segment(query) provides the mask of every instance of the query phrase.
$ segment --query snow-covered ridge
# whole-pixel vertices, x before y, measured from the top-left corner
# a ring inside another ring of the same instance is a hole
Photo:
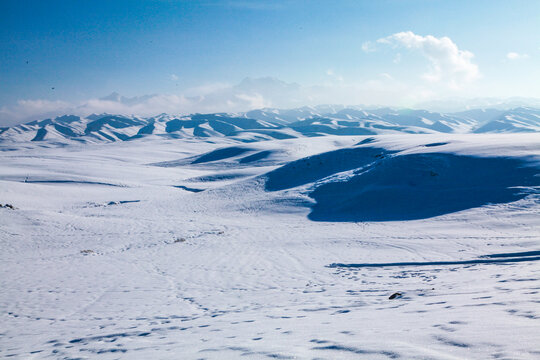
[[[467,133],[536,132],[540,131],[540,110],[533,108],[517,108],[510,110],[480,109],[454,113],[440,113],[423,110],[398,110],[386,108],[368,110],[331,106],[305,107],[290,110],[264,109],[235,114],[221,113],[178,116],[164,114],[147,118],[131,116],[105,114],[88,116],[84,118],[73,115],[67,115],[0,129],[0,142],[50,141],[96,143],[132,140],[149,136],[155,136],[169,138],[194,138],[229,137],[243,142],[329,135],[366,135],[408,133]]]

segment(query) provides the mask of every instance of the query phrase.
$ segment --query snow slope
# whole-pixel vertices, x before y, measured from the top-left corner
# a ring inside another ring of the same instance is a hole
[[[144,137],[137,140],[98,144],[77,143],[60,145],[45,141],[0,144],[0,204],[12,204],[15,209],[0,207],[0,358],[197,359],[315,359],[535,359],[539,358],[540,248],[540,134],[534,133],[514,134],[419,134],[303,137],[246,143],[237,138],[212,136],[207,139]],[[395,291],[403,295],[389,301]]]

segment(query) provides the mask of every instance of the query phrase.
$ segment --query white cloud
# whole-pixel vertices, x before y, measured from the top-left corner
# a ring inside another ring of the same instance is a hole
[[[507,52],[506,58],[510,60],[514,60],[525,59],[529,57],[529,55],[525,54],[521,54],[514,52],[509,52],[508,54]]]
[[[335,80],[340,81],[338,82],[343,82],[344,80],[343,76],[342,76],[338,74],[332,69],[328,69],[326,72],[327,75]]]
[[[178,81],[179,79],[178,75],[174,74],[171,74],[170,77],[171,80],[174,81]]]
[[[39,99],[33,100],[18,100],[14,106],[3,106],[0,110],[0,126],[13,125],[21,122],[21,120],[35,120],[36,115],[41,119],[58,115],[58,114],[67,113],[72,107],[70,103],[63,101],[54,101]]]
[[[37,100],[21,100],[12,105],[0,108],[0,127],[29,121],[44,119],[66,114],[85,116],[94,113],[105,113],[144,116],[152,116],[162,113],[182,115],[191,113],[238,112],[267,107],[292,108],[308,105],[330,104],[345,104],[356,105],[360,104],[405,105],[418,100],[417,91],[395,80],[388,74],[383,73],[371,80],[367,80],[361,83],[349,84],[342,81],[334,81],[322,85],[304,86],[294,83],[289,83],[273,78],[247,78],[235,85],[212,84],[190,89],[188,94],[162,94],[146,95],[128,98],[116,93],[100,98],[94,98],[76,102]],[[340,80],[339,76],[333,72],[332,78]]]
[[[159,94],[139,96],[128,98],[116,93],[100,98],[92,98],[77,102],[53,101],[39,99],[35,100],[20,100],[13,105],[0,107],[0,126],[11,125],[23,122],[53,117],[65,114],[72,114],[86,116],[95,113],[104,113],[146,116],[151,116],[162,113],[177,114],[186,114],[198,112],[237,112],[278,105],[289,107],[304,105],[299,84],[286,83],[273,78],[263,78],[255,79],[247,78],[236,85],[228,85],[220,83],[209,84],[189,89],[183,94]]]
[[[438,38],[431,35],[423,36],[415,34],[410,31],[393,34],[384,38],[378,39],[376,43],[400,47],[418,51],[430,61],[430,70],[422,76],[425,80],[435,83],[446,83],[451,88],[457,89],[479,77],[479,73],[478,66],[472,62],[474,55],[470,51],[460,50],[456,44],[448,37],[444,37]]]
[[[235,95],[236,98],[246,103],[247,107],[251,109],[254,109],[268,107],[272,106],[272,102],[264,98],[261,94],[256,93],[256,94],[249,95],[251,94],[239,94]]]
[[[365,52],[368,53],[376,51],[375,47],[373,43],[369,41],[365,42],[361,45],[361,49]]]
[[[357,82],[331,81],[323,84],[307,86],[282,81],[271,77],[259,78],[247,78],[235,85],[229,85],[217,83],[192,88],[182,94],[153,94],[126,98],[116,93],[100,98],[93,98],[75,102],[36,100],[21,100],[14,104],[0,108],[0,127],[35,120],[40,120],[66,114],[85,116],[94,113],[106,113],[124,115],[153,116],[162,113],[174,115],[186,115],[191,113],[240,112],[264,107],[293,108],[309,105],[332,104],[375,106],[411,106],[420,101],[426,101],[445,95],[440,86],[427,86],[423,84],[405,83],[387,73],[383,72]],[[336,79],[337,74],[332,71],[332,80]]]

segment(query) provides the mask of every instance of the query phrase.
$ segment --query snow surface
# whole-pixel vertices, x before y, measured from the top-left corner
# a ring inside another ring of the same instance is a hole
[[[48,141],[0,144],[0,204],[12,204],[16,209],[0,207],[0,358],[201,359],[491,359],[540,359],[540,133],[514,134],[416,134],[301,138],[244,143],[227,137],[168,139],[152,137],[131,141],[100,144],[56,144]],[[389,300],[396,291],[403,296]]]

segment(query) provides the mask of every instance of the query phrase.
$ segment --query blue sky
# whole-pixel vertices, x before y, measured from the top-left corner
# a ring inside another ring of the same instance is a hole
[[[138,1],[17,1],[5,0],[0,3],[0,122],[74,109],[149,112],[158,111],[160,107],[175,112],[234,110],[262,106],[285,107],[312,103],[377,104],[407,106],[425,100],[453,97],[515,96],[540,97],[540,1],[458,1],[418,0],[339,1]],[[150,97],[128,100],[121,97],[98,100],[115,91],[126,97],[155,95],[148,105]],[[246,76],[252,79],[248,84],[241,82]]]

